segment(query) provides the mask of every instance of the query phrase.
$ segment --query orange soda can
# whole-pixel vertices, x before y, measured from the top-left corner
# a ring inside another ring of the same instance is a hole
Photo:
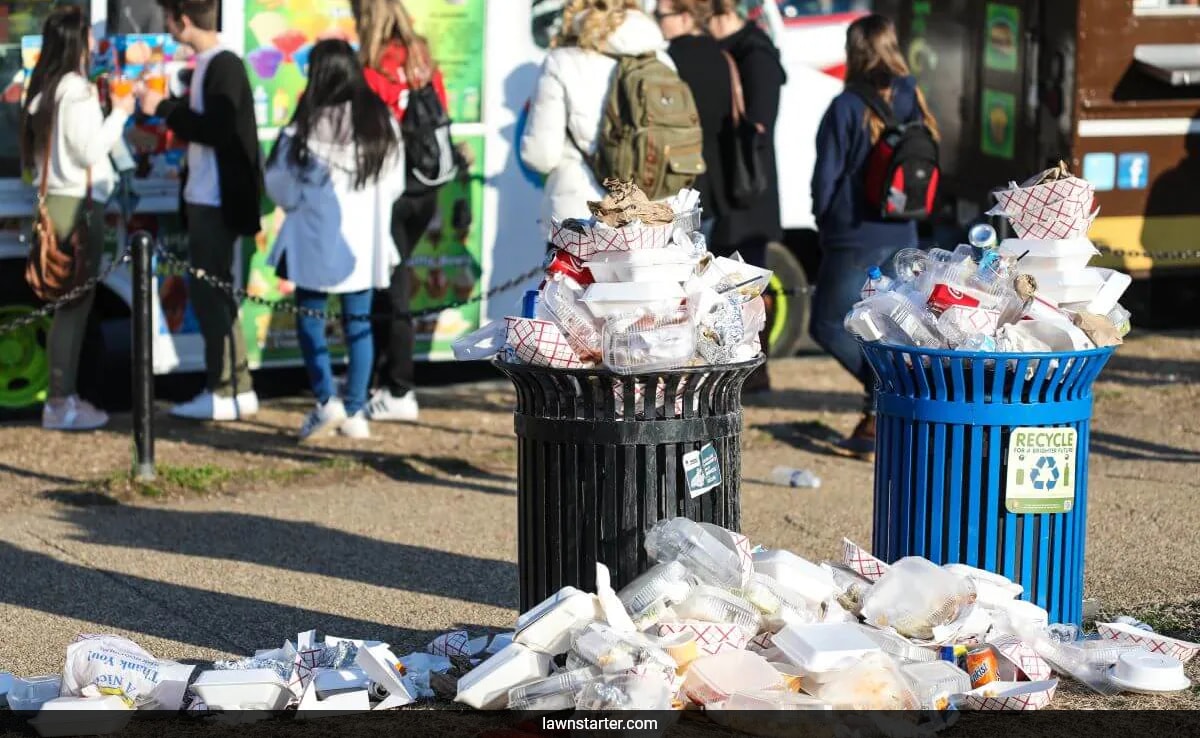
[[[989,646],[983,646],[967,652],[966,665],[973,689],[998,680],[998,662],[994,650]]]

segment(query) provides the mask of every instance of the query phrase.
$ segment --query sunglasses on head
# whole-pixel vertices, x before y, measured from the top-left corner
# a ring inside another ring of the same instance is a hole
[[[684,11],[663,12],[656,9],[653,14],[656,20],[660,22],[667,18],[679,16],[684,14]]]

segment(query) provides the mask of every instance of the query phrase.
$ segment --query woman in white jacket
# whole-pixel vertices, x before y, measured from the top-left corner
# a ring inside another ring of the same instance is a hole
[[[364,408],[373,360],[370,315],[373,289],[387,289],[394,267],[401,261],[391,236],[392,205],[405,189],[405,168],[399,130],[387,107],[368,87],[354,50],[344,41],[321,41],[310,51],[308,87],[300,97],[294,117],[282,133],[269,158],[265,178],[267,194],[285,211],[285,219],[268,260],[281,276],[294,283],[299,307],[325,311],[329,294],[339,294],[349,366],[344,400],[336,395],[323,319],[304,314],[298,318],[299,340],[317,404],[301,426],[300,440],[336,431],[356,439],[370,436]]]
[[[75,265],[84,278],[97,274],[103,249],[103,208],[114,188],[116,178],[108,155],[119,140],[135,104],[134,97],[113,98],[111,114],[104,116],[96,89],[85,76],[91,41],[89,18],[77,5],[66,5],[54,9],[44,22],[41,55],[31,74],[27,94],[29,103],[22,116],[21,148],[23,161],[33,169],[35,187],[46,186],[46,204],[60,247],[66,247],[75,229],[87,226],[85,263]],[[50,381],[42,422],[45,428],[63,430],[90,430],[106,425],[109,416],[76,395],[76,383],[87,320],[95,295],[90,291],[55,313],[47,341]]]
[[[667,44],[656,22],[640,10],[642,0],[570,0],[564,11],[562,33],[545,60],[520,146],[522,161],[532,169],[547,175],[541,218],[544,234],[549,234],[551,218],[562,219],[588,216],[587,200],[600,200],[604,194],[579,149],[595,154],[604,106],[617,64],[614,56],[641,56],[655,52],[662,62],[674,70],[675,65],[666,52]]]

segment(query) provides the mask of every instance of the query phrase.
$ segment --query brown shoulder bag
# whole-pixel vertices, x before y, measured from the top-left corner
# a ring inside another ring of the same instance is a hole
[[[91,167],[87,168],[87,184],[83,202],[84,214],[72,231],[64,248],[60,244],[56,234],[55,225],[46,206],[46,201],[50,163],[55,129],[53,124],[49,133],[43,162],[30,250],[25,271],[25,278],[34,295],[44,301],[52,301],[60,298],[82,283],[82,278],[86,273],[87,243],[91,217],[91,204],[92,176]]]

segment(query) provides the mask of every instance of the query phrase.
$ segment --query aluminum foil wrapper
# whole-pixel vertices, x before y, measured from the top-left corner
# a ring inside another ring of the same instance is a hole
[[[746,333],[742,312],[739,305],[729,299],[723,299],[704,315],[700,317],[697,338],[697,353],[710,364],[725,364],[732,363],[736,349],[744,340]]]
[[[214,670],[242,670],[269,669],[275,672],[286,682],[290,682],[295,666],[294,660],[283,661],[276,658],[262,657],[250,657],[242,659],[217,661],[213,663]]]
[[[353,642],[343,640],[333,645],[325,645],[317,657],[316,662],[316,668],[333,669],[342,669],[349,668],[355,664],[358,648]]]

